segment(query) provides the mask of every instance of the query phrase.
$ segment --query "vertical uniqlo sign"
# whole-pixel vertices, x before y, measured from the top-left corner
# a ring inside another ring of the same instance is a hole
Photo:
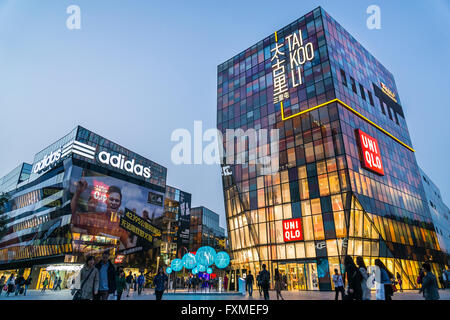
[[[285,242],[303,240],[302,228],[301,223],[301,218],[295,218],[297,219],[284,220],[283,223],[283,234],[284,240]]]
[[[384,172],[378,143],[376,139],[365,133],[359,129],[357,129],[356,132],[358,143],[359,141],[360,154],[363,167],[380,175],[384,175]]]

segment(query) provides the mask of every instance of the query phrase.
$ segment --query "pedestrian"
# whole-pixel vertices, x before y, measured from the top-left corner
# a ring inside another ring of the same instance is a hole
[[[49,284],[49,280],[48,277],[46,277],[42,285],[43,285],[43,287],[41,291],[43,293],[45,293],[46,289]]]
[[[5,283],[6,279],[6,278],[3,274],[0,279],[0,296],[2,292],[5,291],[4,289],[6,285]]]
[[[25,280],[23,276],[24,275],[19,275],[15,280],[15,295],[22,294],[23,292],[23,288]]]
[[[133,290],[136,291],[137,291],[137,278],[135,273],[133,276]]]
[[[442,272],[443,284],[443,290],[445,290],[447,285],[448,279],[447,273],[445,269],[444,268]]]
[[[391,279],[394,279],[394,277],[392,273],[391,273],[380,259],[375,259],[375,266],[379,267],[380,271],[380,283],[384,288],[384,300],[388,301],[392,300],[393,291],[393,287]],[[379,299],[379,297],[376,298]]]
[[[278,301],[280,296],[283,301],[284,299],[281,294],[281,290],[282,290],[284,286],[283,284],[283,280],[281,274],[280,274],[278,269],[275,269],[275,274],[274,278],[275,282],[275,288],[277,299]]]
[[[256,280],[257,285],[260,296],[262,296],[262,288],[260,279],[260,275],[258,273]]]
[[[400,292],[403,292],[402,284],[402,280],[401,276],[399,272],[396,273],[397,282],[399,286]]]
[[[54,288],[54,291],[59,290],[57,289],[61,290],[61,285],[62,281],[61,277],[58,277],[56,281],[56,284]]]
[[[270,298],[269,294],[270,278],[270,273],[266,270],[266,266],[264,263],[262,266],[262,270],[261,270],[259,275],[261,283],[261,286],[264,294],[264,298],[265,300],[269,300]]]
[[[133,278],[132,273],[130,270],[129,273],[127,277],[126,278],[126,285],[127,297],[129,297],[129,293],[133,282]]]
[[[27,290],[30,284],[31,284],[32,278],[30,274],[26,280],[25,279],[24,286],[24,290],[23,295],[26,296]]]
[[[167,275],[164,272],[162,267],[159,267],[158,273],[154,278],[153,282],[155,286],[155,292],[156,300],[162,300],[162,298],[168,279]]]
[[[363,259],[360,255],[356,259],[356,261],[357,265],[362,276],[361,285],[362,296],[362,300],[370,300],[371,298],[371,291],[369,287],[367,285],[367,280],[369,276],[368,271],[367,273],[367,268]]]
[[[85,263],[83,267],[80,271],[80,288],[75,291],[74,295],[73,300],[93,300],[96,295],[98,294],[100,278],[98,269],[95,266],[95,258],[92,256],[88,256]]]
[[[345,298],[347,300],[362,300],[362,286],[361,288],[362,277],[361,273],[350,256],[346,255],[344,259],[345,272],[347,281],[347,292]]]
[[[7,296],[11,295],[9,294],[15,291],[15,279],[14,274],[11,274],[7,281],[7,289],[6,296]]]
[[[141,273],[137,279],[138,287],[138,294],[139,296],[142,292],[145,284],[145,277],[142,271]]]
[[[445,282],[444,281],[443,274],[442,274],[438,277],[440,284],[441,282],[441,287],[444,288]]]
[[[446,288],[449,287],[450,287],[450,267],[445,271],[446,279]]]
[[[253,292],[253,287],[254,279],[253,274],[252,276],[250,269],[249,272],[246,278],[246,283],[247,291],[249,292],[249,296],[251,297]]]
[[[118,276],[117,277],[116,287],[117,293],[117,299],[118,301],[121,300],[121,297],[124,290],[128,288],[126,281],[125,274],[123,270],[120,270],[120,272]]]
[[[334,274],[332,277],[333,282],[335,287],[335,300],[338,300],[339,293],[341,293],[341,299],[344,300],[345,291],[344,286],[343,280],[341,275],[339,274],[338,269],[334,269]]]
[[[228,279],[227,275],[225,275],[223,284],[224,288],[224,291],[227,291],[228,289]]]
[[[107,300],[109,295],[110,294],[114,294],[116,290],[116,273],[115,269],[113,265],[109,259],[110,255],[109,250],[103,252],[101,261],[97,263],[95,267],[99,270],[99,284],[98,295],[94,298],[97,300]]]
[[[438,286],[437,281],[435,276],[431,271],[431,265],[428,263],[423,263],[422,267],[425,273],[425,275],[422,282],[422,286],[419,291],[419,292],[423,292],[423,297],[424,295],[425,300],[439,300],[440,298],[438,290]]]

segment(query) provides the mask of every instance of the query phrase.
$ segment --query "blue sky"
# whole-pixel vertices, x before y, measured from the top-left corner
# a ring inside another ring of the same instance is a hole
[[[197,165],[172,165],[169,154],[174,144],[169,140],[173,129],[184,128],[193,131],[194,120],[202,120],[204,129],[216,127],[216,72],[219,64],[320,5],[328,12],[394,74],[419,164],[441,190],[445,201],[450,204],[450,180],[448,159],[450,159],[449,63],[450,6],[447,0],[417,1],[286,1],[281,2],[260,0],[194,1],[148,1],[54,0],[24,1],[0,0],[0,151],[0,177],[23,161],[31,162],[35,153],[53,142],[79,124],[167,167],[169,184],[193,193],[193,206],[203,205],[221,214],[221,225],[225,226],[220,170],[219,166]],[[71,3],[81,7],[81,30],[67,30],[66,25],[66,9]],[[381,30],[369,30],[366,26],[366,7],[376,3],[381,9]]]

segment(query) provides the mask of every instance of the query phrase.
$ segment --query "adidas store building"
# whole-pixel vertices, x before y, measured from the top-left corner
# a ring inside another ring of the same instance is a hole
[[[23,164],[20,171],[17,168],[0,180],[0,193],[6,194],[8,199],[5,210],[1,217],[5,226],[5,232],[0,241],[0,275],[21,274],[26,278],[30,275],[33,279],[30,288],[41,288],[44,280],[48,279],[50,288],[57,279],[62,279],[61,288],[69,287],[72,278],[81,267],[86,256],[91,255],[100,257],[102,252],[109,250],[112,261],[125,267],[142,269],[156,261],[160,244],[161,228],[158,224],[163,213],[164,198],[167,172],[166,168],[82,127],[78,126],[65,136],[35,155],[33,164]]]

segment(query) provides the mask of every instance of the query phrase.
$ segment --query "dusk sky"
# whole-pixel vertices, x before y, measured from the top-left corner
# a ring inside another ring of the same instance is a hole
[[[419,164],[441,190],[444,201],[450,206],[450,125],[449,59],[450,55],[450,2],[446,0],[418,1],[286,1],[241,0],[213,1],[151,1],[51,0],[27,1],[0,0],[0,164],[0,177],[22,162],[32,162],[34,154],[66,134],[78,124],[168,168],[168,184],[193,194],[193,206],[203,205],[221,215],[221,226],[226,227],[220,169],[219,165],[173,165],[170,156],[174,143],[170,141],[171,133],[179,127],[193,132],[194,120],[203,120],[203,130],[216,127],[216,90],[218,65],[320,5],[347,30],[394,75]],[[66,8],[73,3],[81,8],[81,30],[69,30],[66,26]],[[373,4],[381,7],[381,30],[369,30],[366,25],[368,6]]]

